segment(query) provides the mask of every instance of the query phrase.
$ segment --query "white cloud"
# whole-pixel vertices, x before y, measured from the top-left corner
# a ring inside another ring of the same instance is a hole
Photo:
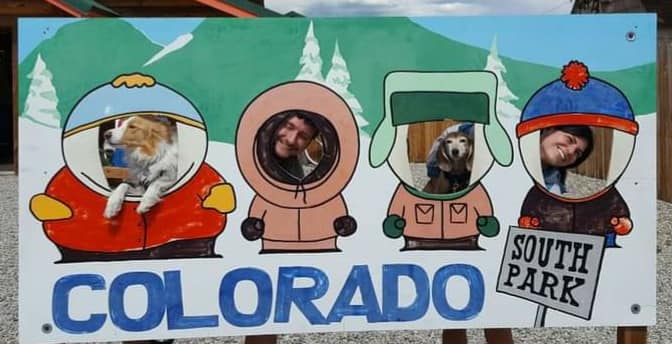
[[[574,0],[476,0],[468,1],[424,0],[265,0],[266,6],[271,9],[283,13],[295,11],[307,16],[427,16],[456,15],[511,14],[566,14],[570,13]]]

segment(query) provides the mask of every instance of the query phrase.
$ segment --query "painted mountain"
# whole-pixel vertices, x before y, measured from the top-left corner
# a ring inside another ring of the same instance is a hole
[[[117,75],[136,70],[150,57],[159,51],[161,47],[153,43],[145,36],[126,21],[118,20],[105,20],[101,21],[82,21],[64,26],[50,39],[44,41],[19,64],[19,111],[24,116],[25,102],[33,79],[30,75],[40,56],[51,76],[51,82],[55,87],[58,100],[57,109],[61,116],[61,125],[77,100],[96,86],[110,81]]]
[[[58,107],[62,123],[77,100],[92,88],[123,73],[138,72],[151,74],[159,81],[179,90],[199,108],[209,126],[209,139],[232,143],[238,118],[248,103],[260,92],[278,83],[294,80],[301,68],[299,64],[310,19],[263,18],[253,20],[231,19],[205,19],[181,46],[157,59],[156,55],[163,47],[156,45],[132,26],[121,19],[85,20],[64,26],[53,38],[43,41],[20,65],[19,107],[23,109],[31,80],[27,78],[40,55],[53,77],[52,82],[58,94]],[[463,44],[432,32],[405,18],[379,18],[376,25],[363,18],[323,18],[313,19],[314,33],[319,42],[323,76],[327,74],[336,42],[349,70],[351,81],[348,91],[357,97],[363,110],[362,115],[369,124],[362,129],[371,134],[382,116],[382,82],[386,73],[395,70],[436,70],[482,70],[486,64],[487,50]],[[655,93],[647,87],[655,82],[655,63],[623,70],[593,74],[608,80],[623,90],[633,103],[637,114],[654,113],[656,105]],[[513,103],[521,109],[534,91],[559,75],[561,66],[552,67],[500,57],[507,70],[505,76],[509,89],[520,98]],[[284,25],[276,25],[278,21],[284,21]]]

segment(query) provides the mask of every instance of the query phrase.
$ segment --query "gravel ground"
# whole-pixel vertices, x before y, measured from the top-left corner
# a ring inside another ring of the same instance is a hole
[[[17,233],[18,193],[17,176],[0,176],[0,220],[0,248],[2,252],[2,274],[0,274],[0,320],[4,326],[0,326],[0,343],[18,343],[18,304],[17,295],[18,273],[18,237]],[[657,206],[658,216],[657,274],[658,304],[657,308],[658,314],[657,325],[649,328],[648,343],[670,343],[672,332],[672,307],[669,293],[662,287],[672,285],[671,260],[672,233],[669,229],[672,221],[672,204],[660,201]],[[388,332],[354,332],[280,336],[279,343],[364,343],[370,344],[387,343],[440,343],[440,331],[390,331]],[[616,343],[616,327],[599,327],[597,328],[567,328],[513,329],[515,343]],[[242,337],[227,337],[184,340],[176,340],[176,343],[242,343]],[[470,343],[476,344],[485,343],[482,330],[468,330]],[[582,183],[590,183],[594,181],[580,177],[574,177],[570,189]]]

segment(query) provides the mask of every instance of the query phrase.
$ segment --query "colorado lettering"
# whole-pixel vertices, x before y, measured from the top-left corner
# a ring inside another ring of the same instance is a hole
[[[176,330],[219,327],[221,319],[234,327],[256,327],[269,323],[289,323],[292,312],[297,312],[313,325],[327,325],[341,322],[343,318],[355,316],[364,317],[369,323],[414,321],[423,318],[429,310],[430,302],[441,317],[453,321],[463,321],[475,318],[483,310],[485,292],[483,275],[475,266],[464,264],[446,265],[440,268],[430,277],[422,266],[410,264],[390,264],[381,266],[382,275],[380,287],[375,285],[368,265],[353,265],[346,279],[337,285],[341,288],[334,291],[327,274],[319,268],[306,266],[279,267],[277,281],[273,281],[267,272],[259,268],[243,267],[227,272],[221,279],[218,294],[211,297],[218,302],[219,314],[185,314],[181,276],[180,271],[166,271],[162,274],[140,271],[127,272],[117,276],[108,283],[103,276],[96,274],[76,274],[64,276],[56,281],[53,288],[52,317],[56,328],[66,333],[77,334],[95,333],[103,328],[108,321],[123,331],[138,332],[153,330],[165,322],[168,330]],[[107,306],[85,317],[73,317],[71,291],[75,288],[83,288],[88,293],[107,293]],[[147,302],[140,316],[130,316],[124,306],[125,293],[131,287],[140,287],[146,292]],[[448,281],[454,278],[463,280],[469,286],[469,297],[465,306],[456,307],[450,303]],[[254,309],[243,309],[235,292],[241,282],[254,285],[256,301]],[[400,305],[400,282],[402,278],[412,281],[413,300],[406,300]],[[321,309],[316,302],[331,292],[335,297],[328,310]],[[311,280],[310,286],[296,287],[296,279]],[[360,301],[354,302],[355,295],[361,295]]]

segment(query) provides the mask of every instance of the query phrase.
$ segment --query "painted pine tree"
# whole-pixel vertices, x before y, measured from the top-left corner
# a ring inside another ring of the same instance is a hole
[[[338,41],[336,41],[334,51],[331,62],[331,67],[326,78],[326,85],[339,94],[346,101],[354,115],[358,126],[361,127],[365,126],[369,123],[362,117],[363,110],[360,103],[354,95],[348,89],[351,82],[350,74],[345,60],[340,52]]]
[[[27,97],[25,103],[23,114],[26,117],[38,123],[51,127],[59,128],[61,116],[57,109],[58,99],[55,88],[52,83],[52,75],[42,57],[38,54],[33,70],[28,74],[28,78],[31,80]]]
[[[295,79],[298,80],[305,80],[324,83],[324,79],[322,75],[322,60],[320,56],[320,49],[319,42],[314,33],[313,27],[313,23],[311,20],[304,41],[305,43],[302,55],[299,61],[302,67]]]
[[[519,118],[521,110],[511,103],[519,98],[508,88],[503,76],[506,72],[506,69],[498,55],[496,35],[492,43],[490,53],[487,59],[485,69],[496,74],[498,80],[496,108],[499,116],[510,118]]]

